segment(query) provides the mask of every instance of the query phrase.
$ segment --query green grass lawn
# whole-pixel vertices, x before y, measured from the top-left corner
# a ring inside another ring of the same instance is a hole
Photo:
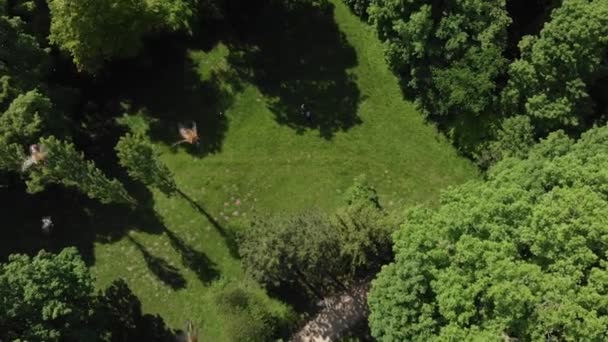
[[[203,341],[226,341],[221,321],[227,319],[209,295],[218,278],[243,283],[262,292],[244,273],[225,234],[235,228],[246,229],[246,219],[256,214],[264,215],[315,208],[329,212],[341,203],[341,194],[359,174],[366,174],[370,183],[376,187],[386,208],[399,209],[410,205],[435,204],[441,189],[475,178],[478,174],[472,164],[458,156],[448,141],[427,124],[411,103],[403,100],[396,77],[391,74],[383,58],[382,46],[373,30],[353,15],[341,1],[335,0],[333,9],[326,14],[316,13],[317,9],[305,9],[303,13],[278,17],[267,11],[255,19],[249,32],[235,31],[208,45],[189,42],[180,56],[149,63],[158,69],[142,78],[148,69],[130,71],[116,91],[132,108],[154,119],[149,132],[164,161],[172,170],[180,188],[200,209],[181,196],[169,198],[154,191],[150,205],[156,213],[110,218],[113,226],[120,226],[121,234],[95,239],[91,266],[101,288],[120,277],[126,279],[148,313],[160,314],[171,327],[181,328],[187,318],[199,324]],[[197,120],[202,142],[199,150],[184,146],[171,149],[170,144],[177,139],[175,123],[184,120]],[[300,113],[301,102],[313,112],[313,121],[309,124]],[[266,304],[276,310],[284,310],[284,304],[268,299]],[[94,227],[102,227],[105,221],[89,220]],[[134,127],[137,120],[128,120]]]

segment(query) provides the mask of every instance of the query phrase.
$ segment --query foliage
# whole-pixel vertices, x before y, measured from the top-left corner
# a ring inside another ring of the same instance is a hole
[[[173,178],[172,174],[168,167],[159,160],[157,152],[155,152],[151,144],[142,135],[136,134],[127,134],[121,138],[115,148],[118,156],[120,165],[127,169],[129,175],[133,178],[143,183],[148,186],[152,186],[157,188],[162,192],[168,195],[174,195],[178,190]]]
[[[261,342],[270,341],[282,334],[288,332],[295,320],[295,316],[290,310],[274,311],[269,310],[269,306],[264,303],[265,298],[240,283],[224,281],[220,281],[214,288],[213,297],[217,304],[223,311],[224,320],[220,323],[222,327],[226,332],[230,341],[242,341]]]
[[[308,289],[313,293],[317,294],[323,290],[328,278],[340,273],[343,265],[339,250],[339,240],[337,234],[326,218],[317,213],[308,212],[297,215],[291,216],[275,216],[265,219],[256,219],[240,238],[239,249],[246,271],[263,284],[277,287],[294,283]]]
[[[495,82],[506,67],[506,60],[502,56],[506,43],[507,27],[511,21],[507,13],[505,0],[422,1],[378,0],[372,3],[369,11],[371,20],[376,26],[380,39],[385,42],[386,57],[392,70],[405,79],[408,89],[415,94],[425,109],[433,115],[478,115],[492,106],[495,101]]]
[[[500,129],[496,131],[494,140],[488,143],[482,148],[481,153],[476,154],[476,161],[481,168],[486,170],[500,160],[509,157],[524,158],[527,154],[529,150],[535,142],[535,129],[529,116],[522,115],[509,117],[502,120]]]
[[[22,149],[19,145],[15,144],[10,144],[1,138],[0,139],[0,170],[5,171],[17,172],[21,170],[21,166],[26,157]]]
[[[52,109],[52,105],[49,99],[36,90],[33,90],[20,95],[12,101],[9,107],[0,118],[0,135],[5,141],[25,145],[35,142],[42,131],[44,127],[44,120]]]
[[[372,2],[372,0],[344,0],[344,1],[351,9],[356,15],[364,19],[368,17],[367,11]]]
[[[371,186],[369,184],[365,175],[361,175],[356,177],[353,185],[346,190],[344,197],[346,205],[351,206],[366,204],[370,204],[378,209],[382,208],[379,201],[379,197],[376,190]]]
[[[134,200],[127,192],[119,181],[115,179],[109,179],[95,166],[94,162],[85,160],[83,154],[78,152],[72,143],[61,141],[52,136],[50,137],[41,139],[39,145],[46,149],[46,156],[44,162],[40,165],[32,167],[29,180],[27,182],[28,191],[34,193],[42,191],[49,184],[54,183],[77,188],[91,198],[100,200],[103,203],[119,203],[134,204]]]
[[[127,57],[134,56],[141,46],[141,36],[149,29],[150,17],[146,10],[145,2],[140,0],[129,0],[123,1],[109,0],[91,1],[81,0],[75,1],[53,0],[48,2],[51,15],[51,32],[49,36],[49,41],[72,55],[75,63],[80,70],[95,71],[100,67],[103,61],[115,57]]]
[[[18,18],[10,18],[6,16],[0,16],[0,45],[3,47],[0,50],[0,111],[5,110],[8,105],[15,97],[21,93],[38,87],[40,80],[45,72],[47,63],[48,55],[39,45],[35,38],[24,31],[24,22]]]
[[[525,36],[520,43],[521,57],[512,63],[509,68],[509,83],[503,94],[506,110],[514,114],[525,114],[532,117],[537,126],[547,130],[559,127],[576,125],[581,122],[581,118],[590,114],[592,110],[592,103],[587,89],[605,72],[605,57],[608,46],[608,3],[600,0],[565,0],[561,6],[552,12],[550,22],[546,23],[538,36]]]
[[[327,216],[318,213],[308,212],[297,215],[258,219],[241,235],[239,248],[246,270],[257,280],[264,284],[277,287],[290,284],[298,285],[319,296],[341,286],[343,280],[352,280],[375,271],[391,258],[390,247],[392,230],[386,215],[379,204],[379,199],[375,189],[366,182],[365,177],[361,176],[355,179],[355,183],[345,193],[346,205],[338,209],[335,214]]]
[[[94,291],[93,279],[75,247],[65,249],[58,254],[52,254],[42,251],[33,258],[23,255],[16,254],[9,257],[8,263],[0,265],[0,338],[9,340],[82,341],[129,341],[134,340],[157,341],[168,341],[173,339],[173,332],[167,329],[161,317],[142,314],[140,302],[123,280],[114,281],[105,291],[96,295]]]
[[[62,0],[50,0],[49,5],[51,16],[51,31],[49,37],[50,42],[58,46],[72,55],[74,62],[79,69],[91,72],[97,71],[105,61],[114,58],[134,57],[141,48],[143,35],[153,30],[167,27],[173,30],[188,27],[188,23],[194,12],[196,1],[192,0],[148,0],[101,0],[97,1],[81,0],[72,1]]]
[[[196,10],[200,0],[147,0],[148,11],[154,14],[156,21],[160,23],[160,25],[174,31],[185,29],[191,32],[191,22],[197,13]]]
[[[7,264],[0,264],[0,337],[4,340],[15,340],[78,341],[92,338],[86,327],[88,321],[91,317],[91,308],[93,288],[93,281],[86,266],[75,248],[67,248],[57,255],[50,254],[43,251],[33,258],[23,255],[12,255]]]
[[[368,184],[364,177],[361,176],[355,179],[355,183],[346,192],[346,205],[340,208],[330,218],[332,226],[336,231],[340,242],[340,252],[342,256],[349,265],[353,274],[357,271],[374,271],[390,259],[391,234],[392,229],[386,216],[379,203],[379,199],[375,189]]]
[[[531,149],[527,159],[507,158],[492,168],[485,182],[471,182],[444,192],[441,205],[436,211],[420,208],[410,211],[405,225],[395,235],[396,261],[385,267],[375,281],[368,299],[371,310],[370,325],[374,336],[382,341],[497,340],[512,338],[523,340],[605,340],[608,306],[606,299],[608,284],[608,266],[606,241],[608,222],[608,190],[606,186],[608,163],[608,127],[591,129],[575,143],[561,132],[554,133]]]

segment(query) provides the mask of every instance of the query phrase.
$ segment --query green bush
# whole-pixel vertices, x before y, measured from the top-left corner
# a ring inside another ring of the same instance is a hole
[[[344,0],[344,1],[351,9],[354,13],[360,17],[365,19],[368,17],[367,10],[371,4],[371,0]]]
[[[220,281],[217,286],[213,290],[213,297],[219,307],[223,309],[221,321],[222,326],[229,340],[234,341],[238,341],[263,342],[272,340],[283,335],[287,335],[295,318],[294,314],[289,310],[284,307],[276,307],[269,303],[267,298],[264,298],[262,291],[243,284],[234,282]]]

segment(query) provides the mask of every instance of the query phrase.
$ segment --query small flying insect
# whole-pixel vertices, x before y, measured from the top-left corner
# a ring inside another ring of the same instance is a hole
[[[187,127],[182,124],[178,124],[178,130],[180,135],[182,139],[171,146],[175,146],[183,143],[187,143],[193,145],[199,145],[199,139],[196,122],[192,122],[191,127]]]
[[[44,162],[47,154],[47,150],[43,145],[33,144],[29,148],[30,155],[25,159],[22,165],[22,171],[24,172],[32,166],[40,164]]]

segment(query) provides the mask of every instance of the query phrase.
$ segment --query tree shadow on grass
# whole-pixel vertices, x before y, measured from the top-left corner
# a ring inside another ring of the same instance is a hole
[[[231,231],[224,228],[205,208],[182,191],[178,189],[178,194],[192,206],[196,210],[206,218],[223,238],[227,246],[232,257],[239,258],[238,247],[237,242],[235,235]]]
[[[130,236],[127,236],[128,240],[141,252],[150,271],[161,281],[175,290],[185,288],[186,284],[186,280],[176,267],[172,266],[164,259],[153,255],[142,245]]]
[[[112,341],[174,341],[176,333],[167,326],[161,317],[157,315],[143,314],[139,298],[135,296],[123,278],[115,281],[99,295],[97,304],[101,315],[98,323],[105,324],[106,329],[110,332]]]
[[[128,184],[127,188],[140,204],[135,210],[123,205],[105,205],[90,199],[76,190],[58,185],[49,185],[45,191],[35,194],[27,194],[23,184],[18,183],[10,187],[0,190],[0,211],[4,220],[3,225],[6,229],[0,229],[0,259],[5,259],[9,254],[18,253],[35,254],[42,249],[56,253],[69,246],[76,246],[87,265],[95,265],[94,247],[96,242],[109,243],[119,240],[130,230],[142,231],[151,234],[161,234],[164,230],[164,224],[156,217],[151,204],[152,198],[148,190],[137,184]],[[50,216],[54,224],[49,233],[41,231],[41,217]]]
[[[354,75],[347,70],[354,67],[358,64],[356,53],[336,24],[333,15],[334,6],[330,4],[320,7],[305,3],[290,6],[281,2],[266,2],[259,6],[259,12],[249,16],[250,21],[233,23],[237,38],[231,41],[229,62],[242,78],[256,85],[270,100],[270,109],[274,114],[278,123],[286,125],[301,133],[307,129],[318,129],[321,137],[330,140],[337,131],[344,131],[363,122],[356,114],[361,97]],[[309,121],[304,114],[309,111],[313,115]]]
[[[199,147],[181,146],[177,149],[184,149],[195,156],[203,156],[221,151],[223,141],[227,127],[226,117],[219,114],[231,106],[234,94],[241,90],[241,85],[237,79],[219,70],[202,76],[198,61],[203,57],[196,57],[189,47],[195,45],[190,38],[180,35],[158,35],[147,41],[143,51],[136,59],[115,61],[107,65],[98,76],[85,85],[84,97],[104,110],[106,116],[117,117],[123,114],[122,104],[127,104],[133,112],[142,111],[156,120],[150,129],[151,139],[170,145],[181,139],[178,130],[178,123],[189,125],[192,121],[197,123],[200,140]]]
[[[179,237],[169,230],[165,230],[165,234],[168,236],[171,246],[180,254],[183,264],[195,273],[201,282],[208,283],[218,278],[220,274],[215,263],[211,260],[203,253],[196,250],[188,245]]]

